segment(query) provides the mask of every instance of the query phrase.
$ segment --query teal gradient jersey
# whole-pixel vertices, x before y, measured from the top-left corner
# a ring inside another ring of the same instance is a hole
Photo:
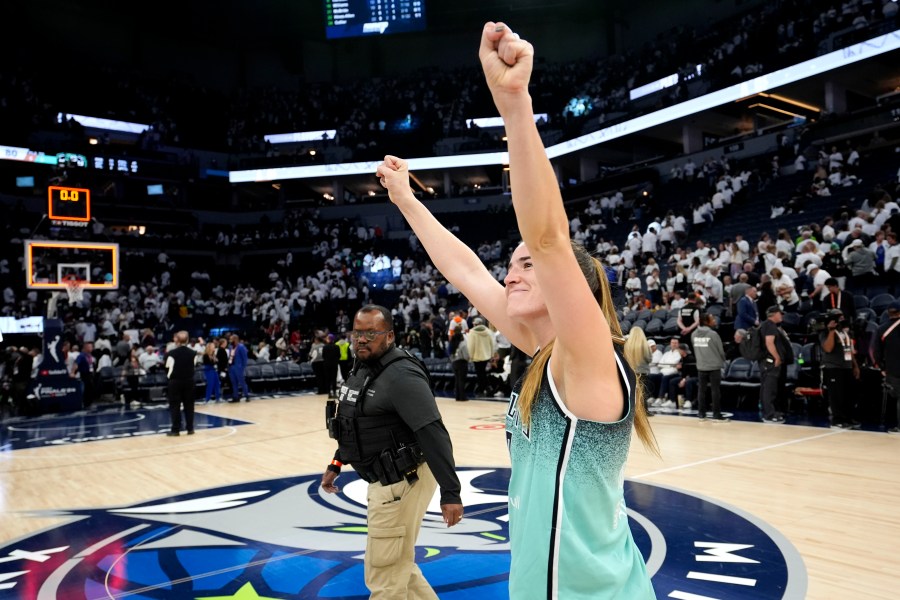
[[[631,535],[624,498],[624,467],[629,448],[634,417],[635,376],[616,348],[616,357],[624,397],[628,399],[627,412],[619,422],[605,423],[579,419],[570,412],[559,398],[548,363],[528,428],[522,427],[517,406],[520,381],[512,394],[506,418],[506,434],[511,456],[512,474],[509,486],[509,527],[511,543],[510,598],[517,600],[535,598],[644,600],[655,596],[643,559]]]

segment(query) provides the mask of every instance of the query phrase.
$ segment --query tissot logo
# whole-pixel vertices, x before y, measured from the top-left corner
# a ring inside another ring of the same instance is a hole
[[[345,471],[342,494],[319,495],[320,474],[237,485],[161,499],[132,506],[69,511],[69,523],[0,546],[0,599],[63,598],[70,600],[128,597],[163,599],[245,598],[362,599],[369,597],[363,582],[362,556],[366,548],[365,483]],[[727,600],[742,598],[804,598],[807,574],[796,550],[777,532],[740,510],[680,491],[644,483],[626,482],[629,524],[647,563],[659,598],[705,598]],[[468,468],[459,470],[467,516],[458,526],[447,529],[434,499],[418,539],[417,562],[441,598],[490,600],[508,597],[507,584],[509,561],[507,497],[508,469]]]
[[[48,376],[67,375],[68,373],[66,369],[52,369],[48,370],[40,370],[40,374],[44,376]]]

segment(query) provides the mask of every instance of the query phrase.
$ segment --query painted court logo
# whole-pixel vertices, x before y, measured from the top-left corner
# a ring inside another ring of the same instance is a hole
[[[95,600],[111,598],[218,600],[231,599],[324,599],[361,600],[369,596],[363,582],[362,556],[365,548],[365,484],[349,471],[338,480],[345,484],[340,495],[319,494],[320,474],[229,486],[129,506],[65,512],[67,523],[0,546],[0,600],[38,599]],[[664,487],[626,481],[629,524],[648,565],[658,597],[687,600],[752,598],[781,599],[805,597],[806,572],[798,553],[783,536],[750,515],[708,499]],[[418,539],[417,563],[442,600],[506,599],[509,562],[507,498],[508,469],[468,468],[459,470],[467,516],[458,526],[447,529],[434,499]]]

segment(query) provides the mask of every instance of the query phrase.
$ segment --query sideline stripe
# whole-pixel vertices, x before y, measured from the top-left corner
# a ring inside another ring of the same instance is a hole
[[[630,477],[628,479],[639,479],[701,465],[764,451],[823,438],[835,435],[846,433],[844,430],[835,430],[823,434],[770,445],[712,458],[658,470]]]

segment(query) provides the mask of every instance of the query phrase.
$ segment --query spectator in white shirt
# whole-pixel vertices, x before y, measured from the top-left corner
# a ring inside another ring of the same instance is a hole
[[[658,237],[654,230],[648,228],[648,231],[642,236],[642,252],[645,261],[650,258],[657,256],[657,249]]]
[[[647,293],[647,297],[654,306],[659,306],[663,304],[662,298],[660,276],[659,268],[653,268],[650,274],[645,278],[645,282]]]
[[[139,361],[141,368],[148,372],[152,369],[162,364],[161,358],[159,356],[155,347],[151,346],[147,346],[142,354],[139,355]]]
[[[624,286],[628,297],[632,297],[641,291],[641,281],[637,274],[636,270],[629,270],[629,277],[626,281]]]

